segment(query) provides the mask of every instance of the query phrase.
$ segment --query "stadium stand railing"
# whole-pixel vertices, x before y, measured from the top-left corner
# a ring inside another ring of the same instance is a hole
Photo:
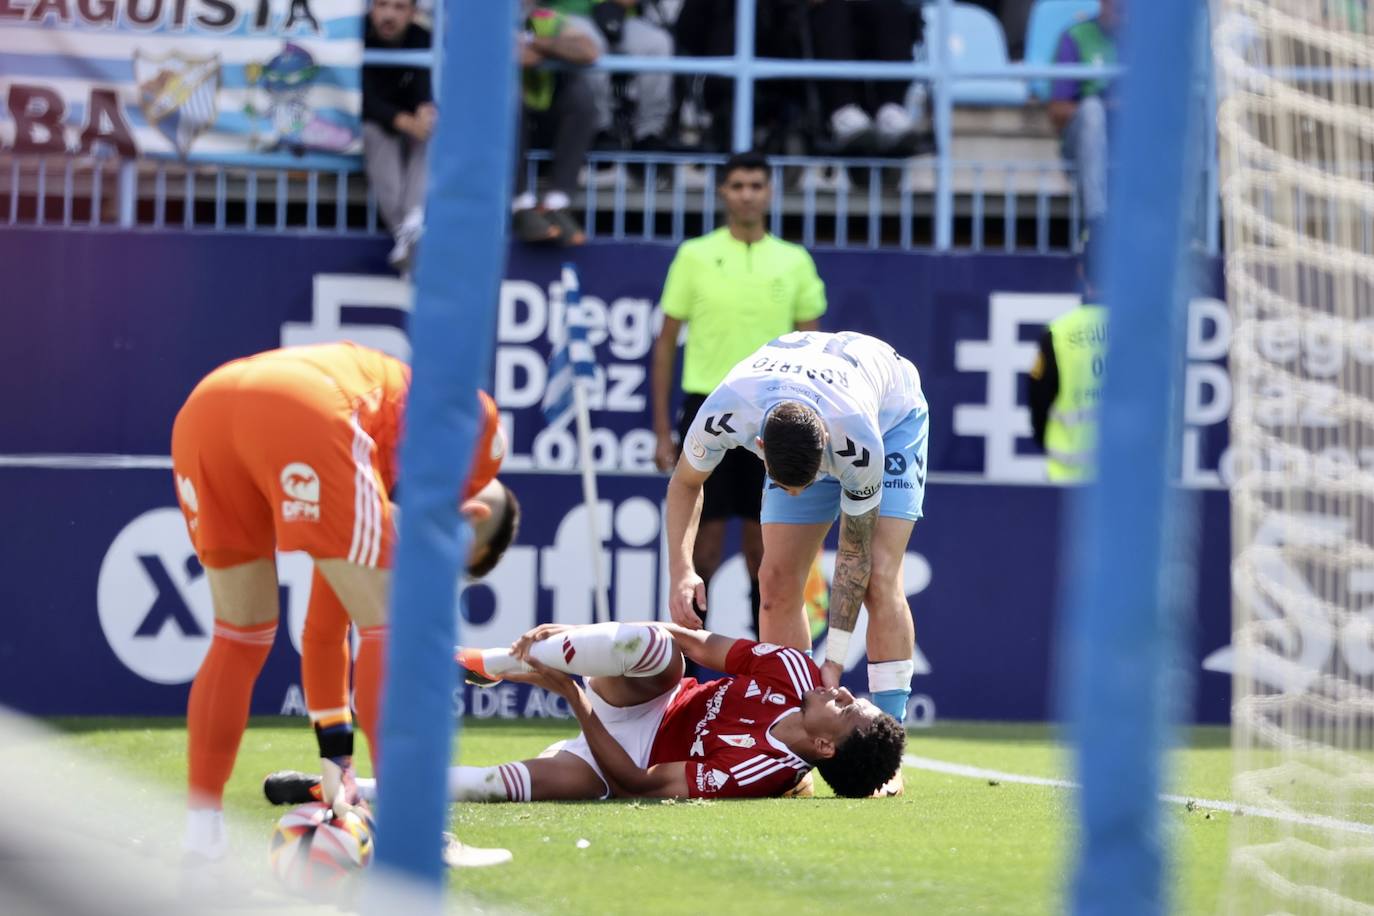
[[[1051,79],[1114,77],[1115,67],[1049,64],[1061,25],[1092,13],[1092,0],[1039,0],[1031,14],[1026,62],[1008,62],[1006,39],[995,17],[969,4],[931,0],[923,7],[927,40],[908,63],[760,59],[752,56],[754,0],[739,0],[737,11],[735,56],[713,58],[604,56],[595,66],[614,73],[653,71],[726,77],[735,81],[732,149],[751,146],[756,83],[776,79],[861,79],[921,82],[930,92],[935,152],[913,158],[863,160],[801,155],[774,157],[773,231],[811,246],[949,250],[1062,251],[1072,249],[1079,234],[1081,209],[1071,166],[1061,161],[1037,89]],[[7,225],[358,234],[381,232],[377,211],[361,169],[325,171],[234,166],[161,160],[122,161],[66,157],[23,157],[0,155],[0,205]],[[715,226],[715,171],[724,153],[646,154],[597,150],[590,155],[580,205],[589,238],[678,241]],[[1218,247],[1214,138],[1208,130],[1208,172],[1200,206],[1209,252]],[[368,66],[433,66],[439,52],[367,50]],[[532,170],[548,153],[535,150],[524,167]]]

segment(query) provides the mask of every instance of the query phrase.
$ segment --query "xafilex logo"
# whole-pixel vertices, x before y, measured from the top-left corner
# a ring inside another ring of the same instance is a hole
[[[189,541],[182,514],[176,507],[160,507],[137,516],[116,535],[102,560],[97,585],[97,611],[103,634],[116,657],[133,673],[155,683],[175,685],[192,681],[210,645],[214,614],[207,577]],[[312,560],[302,552],[277,555],[279,601],[293,645],[299,651],[313,568]]]
[[[98,616],[106,639],[120,661],[139,676],[156,683],[177,684],[191,680],[209,648],[213,611],[209,588],[203,570],[189,544],[182,514],[177,508],[158,508],[138,516],[119,533],[107,552],[101,566],[97,588]]]

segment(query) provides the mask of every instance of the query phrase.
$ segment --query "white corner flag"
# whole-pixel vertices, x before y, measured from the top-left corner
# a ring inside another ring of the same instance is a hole
[[[594,350],[589,340],[590,320],[581,300],[579,280],[575,265],[563,264],[560,281],[551,288],[552,314],[549,326],[551,351],[546,388],[541,407],[546,423],[550,426],[559,423],[571,406],[575,411],[579,460],[588,525],[590,556],[595,581],[594,622],[610,621],[605,571],[602,566],[601,539],[597,518],[599,502],[592,456],[587,388],[596,373]],[[556,319],[560,310],[563,317],[561,329]]]

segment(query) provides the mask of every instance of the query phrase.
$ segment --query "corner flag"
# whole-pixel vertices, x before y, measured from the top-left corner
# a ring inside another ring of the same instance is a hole
[[[579,279],[574,264],[563,264],[560,281],[553,290],[554,303],[563,302],[561,329],[556,326],[558,308],[554,308],[554,316],[550,324],[550,336],[554,346],[550,356],[548,379],[542,403],[542,410],[546,423],[552,425],[560,420],[574,404],[574,388],[588,384],[580,380],[595,378],[595,362],[593,350],[589,340],[589,321],[580,299]]]

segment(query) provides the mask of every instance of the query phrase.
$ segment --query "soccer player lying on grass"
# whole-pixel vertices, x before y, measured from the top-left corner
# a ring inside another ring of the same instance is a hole
[[[543,687],[564,696],[583,729],[579,736],[552,745],[538,758],[487,767],[455,766],[449,772],[450,797],[456,801],[526,801],[599,799],[609,797],[715,798],[779,796],[794,788],[814,766],[839,796],[868,797],[899,769],[906,735],[898,722],[867,701],[855,699],[845,688],[820,688],[819,668],[798,650],[659,623],[606,623],[586,626],[543,625],[528,632],[507,649],[458,651],[469,682],[488,687],[504,678]],[[264,786],[269,798],[279,804],[307,801],[315,776],[275,773]],[[705,667],[729,673],[727,677],[702,683],[683,677],[683,655]],[[374,781],[359,779],[358,786],[365,798],[375,793]],[[586,678],[585,691],[566,675]]]

